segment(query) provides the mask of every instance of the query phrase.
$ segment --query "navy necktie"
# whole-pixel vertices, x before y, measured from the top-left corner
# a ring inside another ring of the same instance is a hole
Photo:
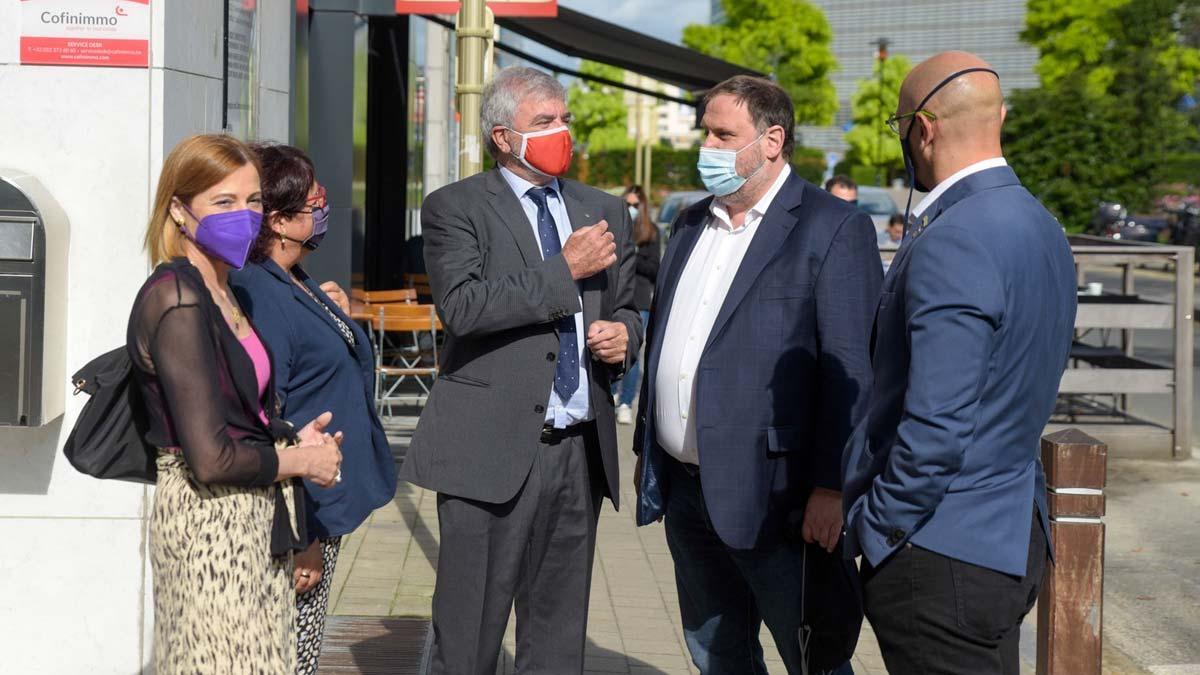
[[[556,326],[560,340],[554,383],[554,390],[559,396],[563,404],[567,403],[579,387],[579,356],[578,339],[574,317],[568,316],[557,321]],[[547,259],[562,252],[557,228],[548,206],[548,199],[553,190],[549,188],[532,188],[526,194],[537,205],[537,226],[543,257]]]

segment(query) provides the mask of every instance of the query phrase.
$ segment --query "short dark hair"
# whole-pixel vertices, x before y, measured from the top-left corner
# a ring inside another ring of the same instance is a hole
[[[794,136],[795,116],[793,104],[786,91],[770,79],[745,75],[737,75],[718,84],[703,95],[702,108],[719,95],[731,95],[737,101],[746,105],[754,126],[760,133],[772,126],[779,125],[784,129],[784,143],[782,149],[782,155],[789,160],[793,153],[795,142]]]
[[[848,189],[855,190],[859,189],[854,180],[847,176],[842,174],[838,174],[830,178],[825,184],[825,191],[831,191],[835,187],[842,187]]]
[[[898,213],[890,215],[888,226],[899,225],[903,226],[904,222],[904,219],[902,215]]]
[[[260,181],[264,216],[261,229],[250,255],[251,262],[261,262],[267,259],[271,248],[277,236],[270,226],[272,213],[287,218],[294,216],[306,207],[309,192],[316,178],[313,162],[301,149],[289,145],[268,143],[254,143],[251,148],[259,160],[261,167]]]

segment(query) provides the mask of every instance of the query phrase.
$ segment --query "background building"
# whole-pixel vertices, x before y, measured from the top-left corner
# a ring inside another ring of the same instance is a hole
[[[722,0],[711,0],[711,23],[718,23],[724,20],[725,16],[724,10],[722,6]]]
[[[822,127],[806,126],[799,128],[802,144],[840,155],[847,149],[843,138],[851,117],[850,101],[861,80],[872,76],[876,53],[875,42],[881,37],[890,40],[889,53],[905,55],[915,64],[941,51],[959,49],[976,53],[997,69],[1004,92],[1037,86],[1037,78],[1033,70],[1038,57],[1037,50],[1019,40],[1025,25],[1026,0],[911,0],[900,4],[887,0],[809,0],[824,11],[833,31],[833,50],[840,67],[832,76],[839,98],[839,109],[833,126]],[[720,4],[719,0],[713,0],[714,21]]]
[[[685,149],[690,148],[702,141],[700,131],[696,127],[696,107],[671,101],[659,101],[656,111],[657,115],[657,132],[659,141],[676,149]],[[683,96],[684,92],[677,87],[664,85],[662,91],[669,96],[678,97]]]
[[[637,130],[638,98],[642,100],[653,141],[678,149],[691,148],[700,141],[700,133],[696,126],[696,110],[694,106],[666,100],[661,100],[626,91],[623,97],[628,110],[627,128],[630,139],[637,138]],[[639,85],[636,76],[626,73],[626,83],[657,90],[668,96],[679,98],[686,93],[676,86],[657,84],[645,77]]]

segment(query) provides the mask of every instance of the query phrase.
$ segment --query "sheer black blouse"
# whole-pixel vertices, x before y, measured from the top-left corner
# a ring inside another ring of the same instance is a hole
[[[149,413],[150,427],[146,435],[148,442],[159,447],[180,447],[186,462],[199,482],[251,486],[267,486],[275,482],[279,462],[270,431],[258,416],[260,404],[270,417],[275,413],[273,386],[268,385],[262,401],[258,401],[258,388],[253,363],[218,310],[198,271],[184,258],[161,264],[144,284],[135,301],[128,326],[127,347]]]

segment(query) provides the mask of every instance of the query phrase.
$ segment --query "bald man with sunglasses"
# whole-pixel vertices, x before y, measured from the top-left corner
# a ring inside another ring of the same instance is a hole
[[[847,555],[861,556],[865,611],[874,628],[889,674],[1019,674],[1019,627],[1036,598],[1050,551],[1044,476],[1038,457],[1039,438],[1051,413],[1070,348],[1077,305],[1073,258],[1060,225],[1021,184],[1001,153],[1000,133],[1005,111],[997,74],[976,55],[947,51],[915,67],[901,89],[898,111],[888,123],[900,136],[911,185],[929,193],[914,211],[902,243],[885,280],[876,316],[872,351],[873,385],[869,411],[848,442],[843,473]]]

